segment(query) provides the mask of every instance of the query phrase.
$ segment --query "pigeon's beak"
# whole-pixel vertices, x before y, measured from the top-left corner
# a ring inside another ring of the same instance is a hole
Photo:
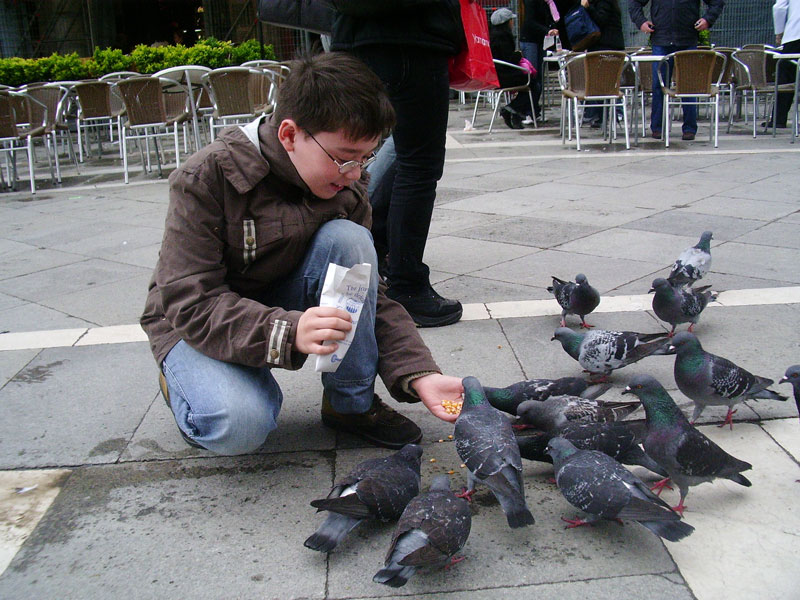
[[[620,393],[623,395],[629,394],[633,393],[631,388],[630,386],[626,386],[624,390]]]
[[[779,384],[790,382],[789,381],[788,377],[784,376],[778,381],[778,385]]]
[[[551,337],[550,340],[551,341],[557,340],[556,339],[555,335]]]
[[[672,352],[676,352],[676,347],[674,345],[670,345],[668,349],[668,351],[672,353]]]
[[[649,293],[653,293],[655,292],[655,288],[652,288],[652,286],[648,292]]]

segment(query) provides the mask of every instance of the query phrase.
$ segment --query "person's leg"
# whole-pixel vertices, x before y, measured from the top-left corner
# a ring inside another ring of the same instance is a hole
[[[793,97],[792,92],[779,92],[778,97],[776,115],[776,121],[777,127],[787,127],[788,115],[792,103]],[[791,61],[785,60],[779,64],[778,81],[779,84],[794,83],[795,79],[795,66]],[[792,54],[800,52],[800,40],[793,40],[784,44],[781,52],[787,54]]]
[[[540,99],[542,87],[542,53],[538,44],[531,42],[520,42],[520,50],[523,56],[536,68],[537,72],[536,77],[531,76],[531,90],[533,98],[535,112],[538,119],[540,114]]]
[[[696,134],[697,130],[697,104],[687,103],[683,103],[683,119],[682,132],[685,134]],[[688,50],[697,48],[697,44],[683,47],[679,47],[678,50]]]
[[[663,93],[660,86],[658,75],[658,71],[659,63],[653,63],[652,67],[652,101],[650,127],[653,134],[661,134],[663,127]],[[670,46],[658,46],[654,45],[652,48],[652,55],[663,56],[671,52]],[[662,77],[666,83],[669,81],[669,70],[666,66],[662,68]]]
[[[387,170],[395,160],[396,154],[393,137],[391,135],[385,140],[378,153],[375,162],[368,166],[367,170],[370,174],[370,181],[368,185],[368,195],[371,199],[374,192]]]
[[[457,301],[444,299],[433,291],[429,279],[429,269],[423,260],[436,192],[436,185],[443,172],[447,123],[449,111],[449,86],[448,59],[446,55],[419,49],[373,48],[356,51],[358,55],[384,82],[397,116],[397,122],[393,134],[397,156],[396,169],[387,216],[388,277],[390,286],[387,295],[403,304],[419,326],[438,326],[457,322],[463,309]]]
[[[254,451],[262,445],[271,431],[275,428],[282,401],[282,393],[267,367],[257,368],[223,362],[208,357],[180,340],[169,352],[162,364],[162,371],[166,380],[170,405],[178,426],[183,433],[206,449],[219,454],[237,455]]]

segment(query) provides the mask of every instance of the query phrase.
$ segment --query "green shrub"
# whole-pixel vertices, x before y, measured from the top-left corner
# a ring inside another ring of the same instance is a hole
[[[0,84],[15,87],[28,82],[29,63],[33,60],[14,57],[15,58],[0,59]]]
[[[232,64],[231,54],[234,47],[232,43],[227,41],[221,41],[214,38],[207,38],[200,41],[189,50],[186,64],[202,65],[211,68],[218,68],[228,66]]]
[[[237,65],[249,61],[262,59],[259,49],[259,41],[254,39],[248,40],[234,47],[232,51],[232,64]],[[272,45],[263,45],[264,51],[263,59],[274,60],[275,56]]]
[[[123,53],[121,49],[113,49],[109,47],[104,49],[96,48],[92,58],[88,63],[89,72],[92,77],[99,77],[108,73],[131,70],[132,60],[130,56]]]

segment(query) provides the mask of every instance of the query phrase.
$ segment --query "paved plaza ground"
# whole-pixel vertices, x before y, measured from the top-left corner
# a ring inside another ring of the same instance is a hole
[[[258,453],[221,458],[185,445],[158,390],[156,366],[137,323],[159,247],[167,203],[167,181],[142,173],[136,157],[131,185],[122,185],[122,171],[109,146],[104,160],[64,169],[65,184],[57,190],[43,180],[38,193],[0,193],[0,553],[0,599],[167,598],[228,599],[482,598],[703,600],[796,599],[800,593],[800,423],[794,402],[749,402],[739,407],[733,430],[718,428],[726,409],[709,407],[701,419],[701,430],[732,454],[753,464],[750,489],[725,480],[691,489],[684,518],[697,530],[681,543],[666,543],[632,521],[566,530],[560,518],[578,515],[548,480],[552,466],[526,462],[523,478],[536,525],[512,531],[489,490],[480,487],[474,499],[472,532],[462,553],[467,559],[446,572],[420,573],[400,590],[372,583],[390,541],[392,524],[364,523],[327,557],[302,546],[322,519],[309,505],[359,461],[388,453],[322,427],[319,416],[321,388],[311,362],[298,373],[275,373],[286,395],[278,429]],[[509,131],[500,120],[488,134],[489,110],[482,110],[474,132],[462,131],[472,108],[452,104],[447,161],[439,189],[426,255],[437,291],[465,303],[464,320],[450,327],[420,331],[446,374],[478,377],[485,385],[502,386],[527,378],[580,375],[580,368],[551,338],[561,311],[546,290],[552,274],[567,279],[582,271],[604,296],[599,308],[588,320],[597,327],[648,332],[666,329],[650,310],[649,286],[704,229],[714,231],[712,272],[706,278],[721,295],[695,328],[706,350],[730,358],[754,373],[778,380],[788,365],[800,363],[800,144],[790,144],[788,133],[752,138],[744,124],[721,136],[718,150],[710,144],[705,120],[695,142],[642,140],[637,148],[602,142],[599,132],[585,129],[582,152],[561,143],[552,112],[543,128]],[[466,475],[450,439],[452,426],[432,418],[419,404],[399,407],[424,427],[422,485],[426,489],[435,474],[451,471],[452,487],[464,485]],[[676,390],[670,356],[657,356],[613,373],[613,400],[635,373],[649,373],[659,379],[687,412],[691,403]],[[677,491],[666,491],[665,500],[677,503]]]

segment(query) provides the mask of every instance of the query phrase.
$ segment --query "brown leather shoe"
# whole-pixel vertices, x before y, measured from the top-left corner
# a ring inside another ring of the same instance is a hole
[[[159,372],[159,385],[161,393],[171,413],[172,411],[166,379],[162,372]],[[203,446],[191,438],[179,427],[177,427],[184,441],[190,446],[201,449],[205,449]]]
[[[324,392],[321,412],[323,424],[333,429],[346,432],[359,437],[374,445],[394,449],[398,449],[410,443],[419,443],[422,438],[422,431],[414,422],[387,406],[378,396],[374,395],[373,404],[367,412],[362,414],[342,414],[334,411],[326,394]]]
[[[692,132],[683,132],[682,135],[682,140],[685,141],[691,141],[695,140],[696,133]]]
[[[660,131],[652,131],[651,133],[651,137],[658,140],[662,139],[662,132]]]

